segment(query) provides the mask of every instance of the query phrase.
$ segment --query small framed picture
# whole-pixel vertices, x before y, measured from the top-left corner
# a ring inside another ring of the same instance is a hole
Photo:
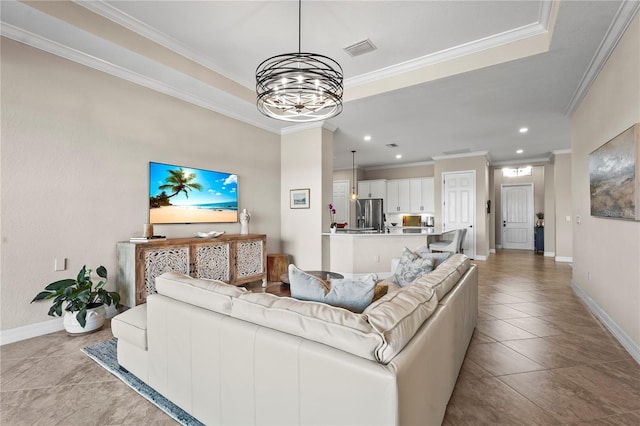
[[[290,192],[290,209],[306,209],[310,208],[310,189],[291,189]]]

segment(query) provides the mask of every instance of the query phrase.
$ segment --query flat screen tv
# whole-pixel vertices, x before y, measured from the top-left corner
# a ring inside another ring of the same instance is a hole
[[[237,176],[231,173],[212,171],[161,163],[149,162],[149,223],[156,224],[215,223],[229,223],[238,221],[238,189]]]

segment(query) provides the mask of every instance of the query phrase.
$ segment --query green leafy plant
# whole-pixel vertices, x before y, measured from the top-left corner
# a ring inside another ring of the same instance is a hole
[[[120,308],[120,295],[116,292],[107,291],[104,287],[107,281],[107,269],[103,266],[99,266],[96,270],[97,275],[105,280],[100,280],[95,286],[91,280],[91,269],[86,269],[86,265],[84,265],[75,279],[66,279],[54,282],[46,286],[45,291],[39,292],[31,302],[53,299],[53,303],[47,315],[54,316],[63,316],[63,304],[66,303],[64,310],[71,313],[78,312],[76,318],[79,324],[84,328],[86,324],[86,320],[87,310],[98,307],[104,304],[108,306],[114,304],[116,308]]]

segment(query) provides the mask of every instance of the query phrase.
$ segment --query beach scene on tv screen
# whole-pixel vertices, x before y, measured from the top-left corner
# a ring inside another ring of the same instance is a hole
[[[158,224],[165,223],[198,223],[237,222],[238,213],[237,202],[237,176],[233,174],[172,165],[159,163],[150,163],[149,215],[150,223]]]

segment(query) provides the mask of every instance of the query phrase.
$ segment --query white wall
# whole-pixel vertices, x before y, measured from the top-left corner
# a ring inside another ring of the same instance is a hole
[[[280,136],[265,131],[7,39],[2,38],[1,56],[1,180],[1,245],[0,330],[5,330],[49,320],[48,303],[28,304],[47,283],[75,275],[84,263],[93,269],[103,263],[115,283],[116,243],[142,231],[142,226],[148,219],[148,161],[156,161],[236,173],[239,177],[239,205],[252,213],[250,232],[267,234],[268,251],[280,251]],[[191,236],[195,231],[216,229],[238,234],[240,225],[222,224],[156,226],[156,232],[172,237]],[[53,272],[54,258],[68,258],[68,271]]]
[[[581,216],[581,224],[573,223],[573,282],[586,300],[592,302],[592,308],[616,334],[618,338],[640,363],[640,222],[607,219],[590,216],[590,198],[588,157],[591,152],[634,124],[640,122],[640,15],[637,15],[572,117],[572,165],[573,217]]]

